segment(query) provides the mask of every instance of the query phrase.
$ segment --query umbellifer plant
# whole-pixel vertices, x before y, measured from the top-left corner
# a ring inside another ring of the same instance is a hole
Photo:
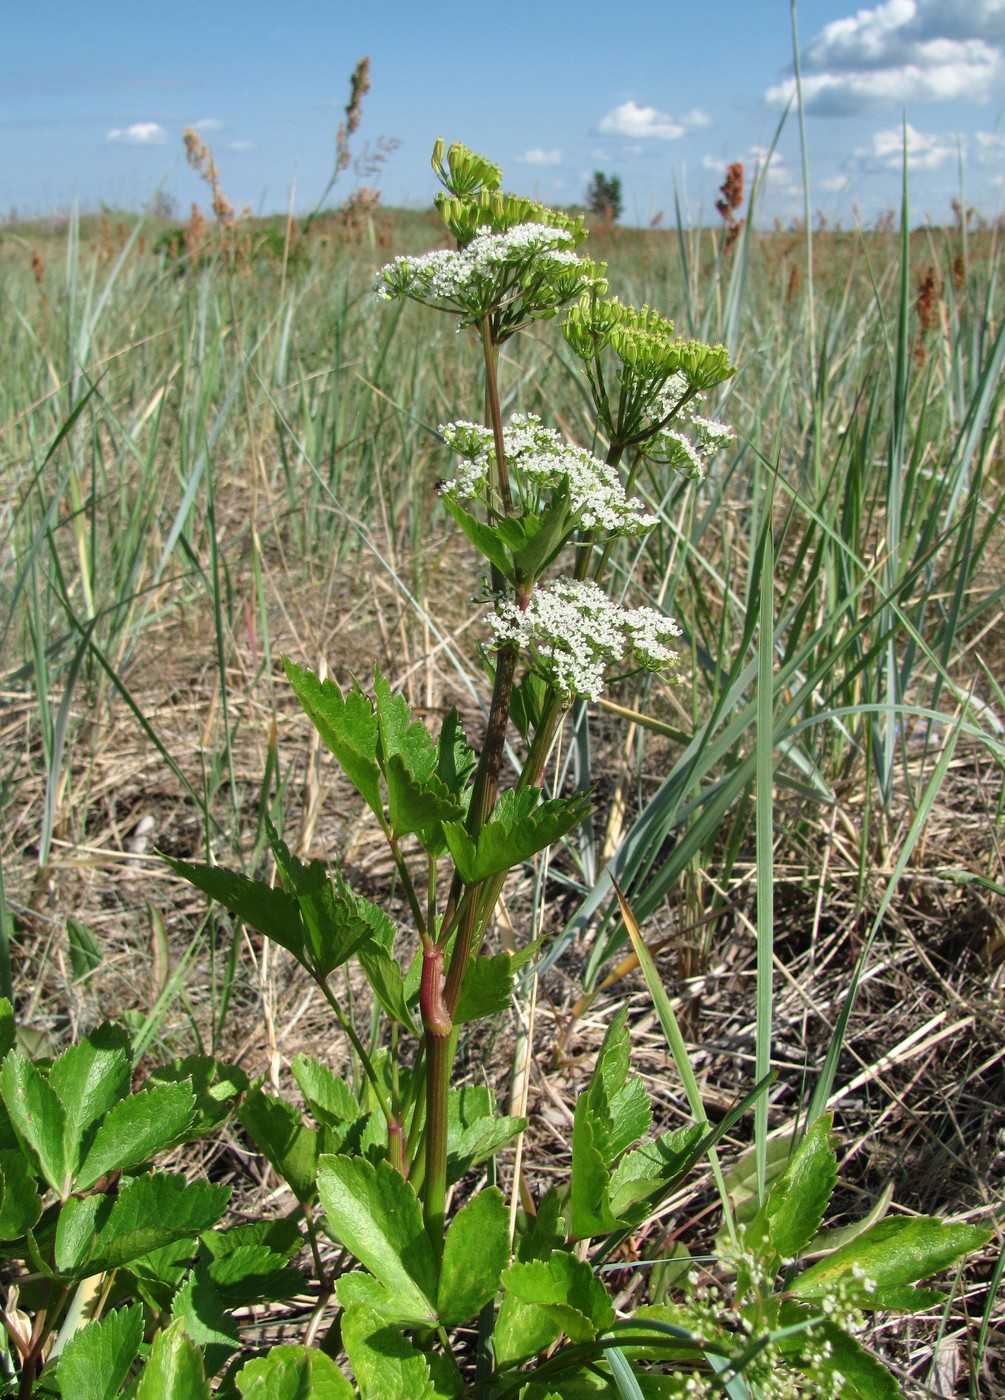
[[[234,1329],[220,1313],[218,1293],[232,1276],[246,1287],[250,1259],[186,1264],[141,1376],[139,1395],[208,1395],[207,1376],[230,1365],[222,1384],[231,1394],[390,1397],[569,1397],[593,1394],[783,1396],[817,1392],[870,1399],[898,1394],[894,1377],[854,1336],[867,1310],[928,1307],[940,1296],[913,1286],[986,1240],[986,1231],[924,1219],[878,1221],[801,1271],[800,1255],[821,1247],[818,1231],[837,1176],[829,1118],[813,1123],[744,1225],[728,1215],[714,1271],[688,1273],[677,1293],[618,1316],[601,1267],[617,1245],[644,1223],[747,1108],[749,1099],[721,1121],[651,1136],[652,1106],[640,1079],[630,1072],[627,1014],[613,1016],[588,1086],[576,1102],[570,1181],[533,1201],[494,1185],[496,1156],[526,1125],[496,1112],[491,1090],[454,1082],[460,1029],[506,1013],[515,984],[540,950],[531,940],[515,953],[487,954],[485,942],[507,874],[572,832],[588,813],[590,794],[546,795],[548,762],[571,705],[643,670],[674,677],[679,626],[660,611],[612,597],[612,562],[618,538],[641,539],[659,523],[637,492],[642,467],[694,476],[732,434],[697,412],[703,395],[734,373],[725,348],[681,339],[663,315],[607,297],[606,269],[581,257],[582,223],[502,190],[499,168],[462,146],[437,143],[432,162],[444,188],[436,203],[457,247],[393,261],[377,275],[376,294],[447,312],[481,344],[485,412],[443,426],[445,509],[483,561],[490,701],[482,744],[473,750],[454,711],[433,734],[376,668],[370,685],[338,686],[288,661],[285,670],[302,706],[386,839],[410,916],[408,928],[352,889],[342,869],[299,860],[269,827],[278,880],[274,888],[212,865],[171,861],[177,872],[294,955],[317,984],[348,1039],[358,1081],[301,1056],[292,1069],[313,1124],[293,1105],[253,1084],[241,1092],[240,1122],[292,1189],[321,1294],[303,1345],[273,1348],[241,1366]],[[498,379],[500,347],[519,330],[562,312],[565,341],[581,364],[606,452],[602,460],[530,414],[502,417]],[[30,1073],[9,1057],[3,1072],[13,1139],[25,1157],[10,1181],[43,1174],[75,1219],[119,1207],[73,1206],[73,1180],[50,1170],[20,1085],[74,1117],[74,1084],[58,1062]],[[365,1044],[331,977],[355,959],[392,1029],[388,1044]],[[258,1296],[281,1297],[288,1240],[255,1240]],[[56,1273],[76,1254],[54,1225],[51,1261],[38,1253],[33,1206],[16,1221],[38,1259]],[[449,1218],[447,1189],[482,1162],[489,1178]],[[74,1346],[112,1351],[114,1315],[83,1326]],[[507,738],[514,729],[522,741],[517,767],[508,766]],[[126,1174],[147,1164],[144,1153],[120,1164]],[[128,1367],[100,1393],[117,1394]],[[135,1357],[143,1326],[130,1322]],[[332,1360],[346,1357],[355,1385]]]

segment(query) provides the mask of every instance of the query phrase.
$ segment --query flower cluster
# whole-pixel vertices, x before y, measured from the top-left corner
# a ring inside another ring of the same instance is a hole
[[[515,645],[530,656],[533,667],[559,691],[568,696],[583,695],[595,700],[602,690],[605,674],[612,665],[625,664],[629,670],[672,670],[679,658],[670,643],[682,634],[676,622],[648,607],[626,609],[612,600],[596,583],[562,577],[538,586],[524,608],[510,598],[499,598],[493,623],[496,645]]]
[[[651,461],[665,464],[686,478],[703,480],[707,461],[735,439],[735,433],[728,425],[699,415],[696,411],[705,395],[690,392],[686,377],[678,371],[667,381],[650,410],[654,421],[677,420],[678,426],[668,426],[656,432],[643,447],[644,455]]]
[[[610,535],[636,536],[656,526],[658,517],[647,513],[640,498],[627,498],[616,471],[584,449],[568,444],[558,432],[543,426],[538,415],[513,415],[503,432],[504,451],[514,490],[526,506],[536,510],[560,492],[566,496],[571,517],[581,529],[603,531]],[[441,426],[440,431],[448,445],[465,460],[454,478],[444,485],[443,492],[457,499],[486,499],[495,451],[492,433],[483,426],[463,421]]]
[[[399,256],[382,268],[375,278],[375,295],[383,301],[405,296],[439,309],[458,312],[464,324],[474,323],[487,314],[504,315],[509,308],[521,321],[535,314],[548,314],[588,289],[603,284],[602,269],[575,254],[576,237],[567,229],[534,222],[521,224],[498,233],[484,226],[462,250],[438,250],[419,256]]]

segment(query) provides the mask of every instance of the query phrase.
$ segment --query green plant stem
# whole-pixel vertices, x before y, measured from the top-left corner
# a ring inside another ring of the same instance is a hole
[[[427,1126],[425,1140],[425,1173],[423,1185],[423,1201],[425,1226],[436,1258],[442,1257],[444,1235],[447,1157],[447,1112],[453,1037],[450,1033],[443,1035],[427,1030],[425,1038],[427,1099]]]

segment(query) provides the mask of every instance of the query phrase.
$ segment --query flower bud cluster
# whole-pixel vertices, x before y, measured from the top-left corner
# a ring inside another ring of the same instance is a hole
[[[540,418],[532,414],[515,414],[503,430],[504,451],[515,494],[527,506],[536,510],[561,493],[567,498],[569,511],[579,528],[601,531],[613,536],[638,536],[655,527],[659,518],[646,512],[640,498],[627,498],[616,471],[584,449],[571,445],[557,432],[543,426]],[[465,459],[455,477],[442,487],[443,493],[458,499],[487,499],[495,449],[492,433],[483,426],[463,421],[441,426],[440,431],[448,445]]]
[[[560,692],[569,697],[582,695],[595,700],[600,695],[608,668],[622,663],[630,670],[672,670],[679,658],[670,643],[682,633],[674,620],[646,607],[627,609],[612,600],[596,583],[561,577],[539,585],[523,608],[512,598],[498,597],[493,625],[496,646],[514,645],[528,654],[535,669]]]

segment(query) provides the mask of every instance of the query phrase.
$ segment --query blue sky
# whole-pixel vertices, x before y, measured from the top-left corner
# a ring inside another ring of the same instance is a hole
[[[4,0],[0,50],[0,213],[35,217],[70,205],[141,208],[161,184],[184,213],[193,199],[207,205],[205,189],[182,159],[182,130],[193,124],[214,150],[228,198],[257,212],[311,208],[325,186],[353,65],[368,54],[372,84],[354,150],[388,137],[401,142],[381,167],[380,186],[388,203],[425,205],[435,189],[428,158],[435,136],[462,141],[502,164],[507,187],[557,204],[581,200],[591,173],[598,168],[623,179],[626,222],[673,221],[675,188],[690,220],[711,216],[727,162],[744,161],[749,175],[771,147],[792,85],[790,0],[631,0],[620,4],[575,0],[248,0]],[[1005,0],[886,0],[856,8],[853,0],[800,0],[798,12],[813,208],[847,225],[899,205],[903,122],[907,120],[913,215],[947,219],[963,173],[965,197],[988,216],[1000,212],[1005,192]],[[797,128],[791,113],[781,132],[765,184],[761,221],[797,216],[803,207]],[[347,195],[356,177],[348,171],[337,188]]]

